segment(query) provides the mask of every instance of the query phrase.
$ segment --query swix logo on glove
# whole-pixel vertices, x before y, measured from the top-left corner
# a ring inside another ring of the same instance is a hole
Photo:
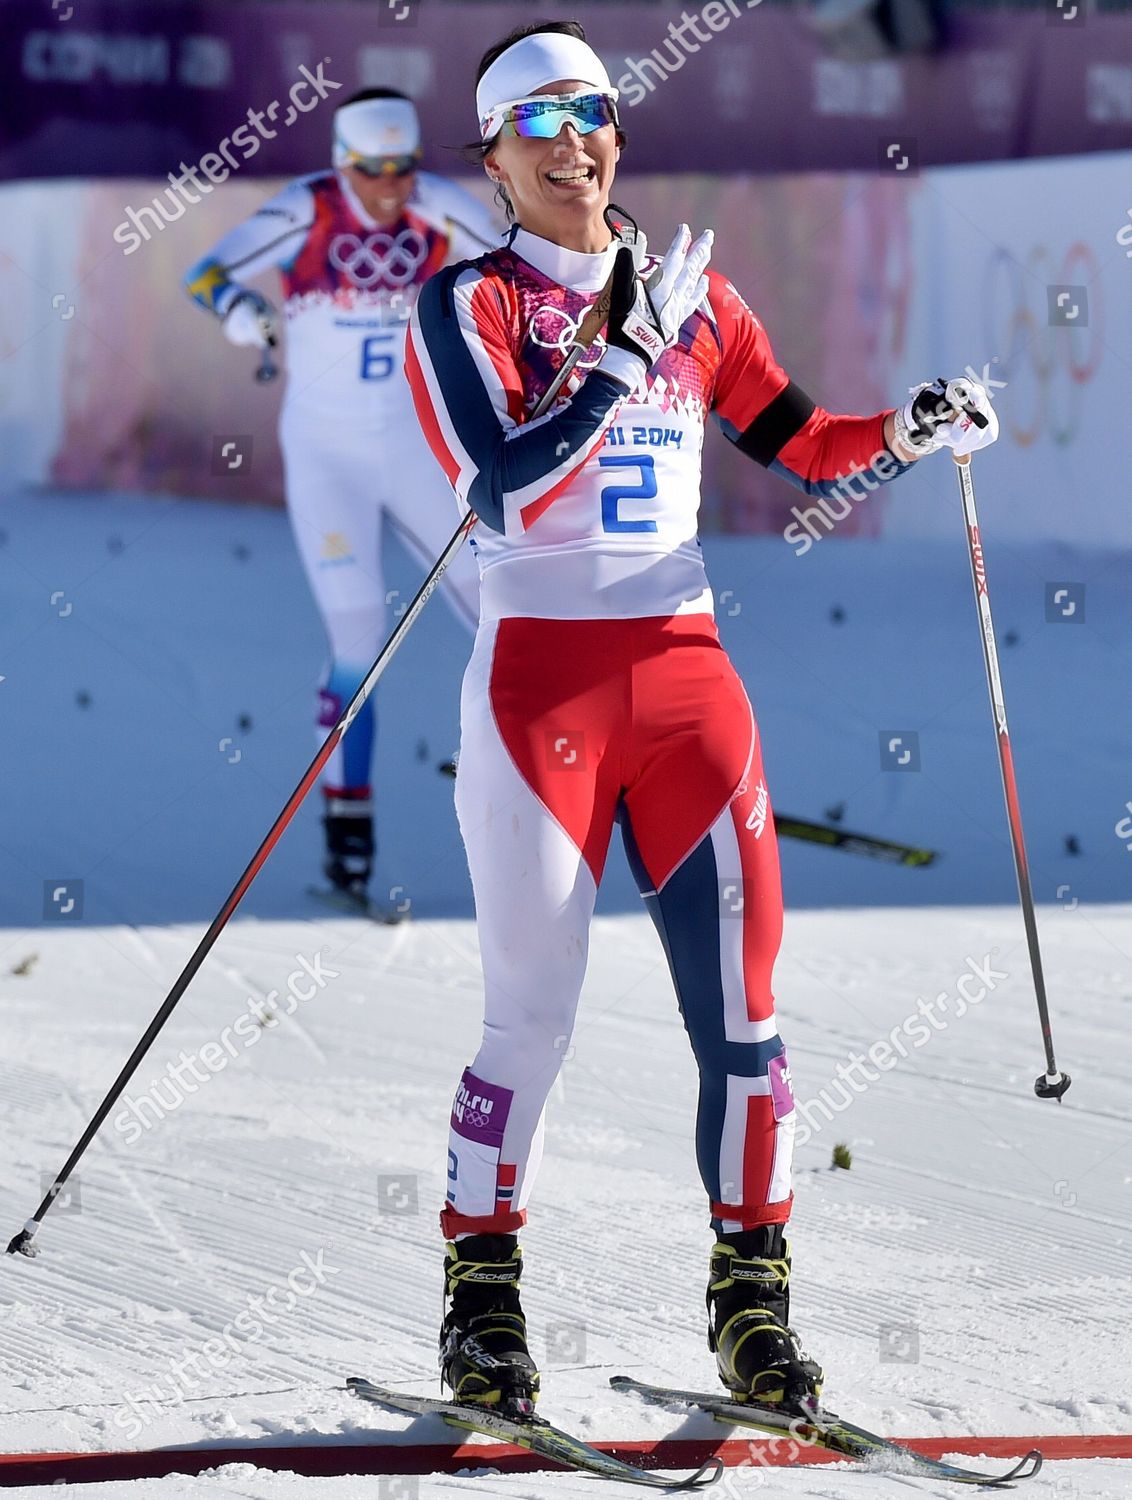
[[[661,333],[651,324],[634,313],[630,313],[623,325],[623,333],[639,345],[652,362],[660,358],[666,346]]]

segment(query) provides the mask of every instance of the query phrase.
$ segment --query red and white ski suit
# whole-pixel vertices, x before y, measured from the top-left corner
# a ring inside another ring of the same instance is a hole
[[[584,973],[595,898],[615,821],[664,945],[701,1078],[696,1153],[717,1231],[784,1221],[790,1214],[794,1105],[785,1050],[777,1029],[771,981],[783,923],[777,846],[755,719],[745,689],[719,642],[697,531],[702,438],[709,412],[741,449],[813,494],[885,452],[884,417],[833,416],[813,404],[777,364],[761,324],[726,279],[711,272],[709,298],[634,391],[612,371],[599,338],[546,416],[528,419],[609,273],[614,247],[598,255],[572,252],[518,228],[506,247],[440,273],[422,288],[407,342],[406,369],[423,429],[461,504],[481,517],[471,540],[481,570],[481,621],[462,691],[457,809],[473,880],[485,983],[483,1044],[459,1084],[452,1115],[444,1230],[448,1237],[520,1227],[541,1152],[545,1103],[568,1047]]]

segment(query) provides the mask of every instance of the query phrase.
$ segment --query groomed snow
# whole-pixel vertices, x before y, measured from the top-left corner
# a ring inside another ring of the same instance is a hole
[[[1132,1422],[1128,1329],[1132,1159],[1128,1097],[1132,906],[1116,904],[1131,858],[1111,830],[1126,788],[1126,732],[1096,707],[1113,694],[1126,619],[1070,664],[1068,631],[1035,625],[1007,680],[1042,900],[1064,868],[1082,873],[1040,917],[1059,1056],[1076,1080],[1063,1106],[1034,1099],[1038,1030],[1005,846],[961,547],[946,602],[921,611],[936,678],[904,644],[876,658],[886,622],[875,599],[887,549],[852,546],[841,554],[848,621],[872,592],[872,614],[838,646],[825,555],[810,597],[760,543],[717,547],[716,584],[765,563],[730,629],[750,670],[759,646],[772,788],[783,809],[821,817],[823,800],[849,799],[851,824],[948,847],[929,906],[899,905],[933,872],[890,870],[822,850],[787,850],[787,883],[841,892],[826,910],[793,900],[776,987],[798,1095],[813,1129],[797,1155],[795,1323],[827,1369],[830,1405],[892,1435],[1116,1433]],[[393,670],[384,700],[389,884],[405,849],[415,916],[395,929],[326,916],[301,897],[317,844],[313,808],[285,841],[129,1089],[134,1113],[104,1131],[40,1235],[41,1259],[0,1258],[2,1448],[10,1451],[377,1436],[444,1437],[364,1407],[340,1388],[354,1371],[433,1393],[445,1136],[451,1091],[476,1045],[480,982],[448,786],[431,768],[452,746],[461,638],[436,606]],[[280,516],[232,509],[43,499],[5,508],[3,692],[27,739],[6,736],[0,956],[0,1228],[7,1240],[30,1212],[306,762],[308,695],[322,649]],[[605,1389],[611,1373],[711,1386],[701,1307],[709,1234],[692,1152],[694,1071],[657,941],[645,917],[618,899],[597,923],[579,1026],[551,1107],[548,1150],[526,1237],[526,1300],[549,1416],[593,1439],[707,1432],[707,1420],[642,1407]],[[375,1479],[307,1480],[236,1466],[203,1478],[82,1487],[82,1496],[409,1497]],[[886,779],[875,767],[876,730],[918,703],[927,724],[929,690],[953,731],[945,807],[924,774]],[[851,1498],[943,1485],[816,1468],[728,1476],[729,1493]],[[937,994],[952,997],[946,1023],[858,1093],[836,1087],[837,1066],[896,1034]],[[417,1493],[555,1497],[596,1492],[585,1478],[530,1476],[421,1479]],[[1128,1493],[1122,1465],[1052,1462],[1027,1491],[1091,1500]],[[808,611],[829,652],[828,693],[791,667]],[[42,920],[43,881],[85,878],[82,920]],[[207,1077],[177,1104],[165,1068],[185,1053]],[[264,1006],[304,966],[323,978],[310,999]],[[995,987],[960,1017],[953,997],[974,965]],[[1003,559],[1004,597],[1025,600],[1033,567]],[[294,1307],[258,1301],[299,1271]],[[1073,824],[1085,853],[1066,857],[1057,838]],[[852,1147],[851,1171],[829,1168],[836,1142]],[[927,590],[939,553],[905,587]],[[67,617],[47,602],[57,588],[75,604]],[[164,1117],[139,1102],[156,1083]],[[988,903],[961,903],[966,877]],[[626,889],[615,850],[613,894]]]

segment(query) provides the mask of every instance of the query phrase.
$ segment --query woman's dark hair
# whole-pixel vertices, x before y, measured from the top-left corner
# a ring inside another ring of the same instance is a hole
[[[579,21],[571,20],[537,22],[517,27],[485,51],[476,70],[475,81],[477,86],[492,63],[515,43],[529,36],[545,33],[558,33],[586,42],[585,30]],[[488,141],[479,140],[467,143],[461,150],[466,160],[481,165],[490,153],[495,143],[494,138]],[[505,211],[509,220],[514,218],[513,209],[503,184],[497,184],[495,194],[496,200]],[[617,130],[617,145],[624,150],[627,137],[619,124]]]

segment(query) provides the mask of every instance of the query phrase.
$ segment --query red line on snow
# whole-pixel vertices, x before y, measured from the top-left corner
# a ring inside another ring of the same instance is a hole
[[[466,1469],[492,1468],[508,1474],[552,1470],[558,1466],[522,1448],[500,1443],[469,1442],[451,1446],[435,1444],[326,1443],[294,1445],[221,1445],[193,1448],[98,1452],[0,1454],[0,1487],[57,1483],[89,1483],[161,1477],[173,1474],[194,1475],[234,1462],[313,1477],[357,1475],[451,1473]],[[715,1453],[729,1466],[831,1463],[846,1461],[817,1448],[791,1453],[789,1443],[777,1449],[775,1439],[703,1439],[613,1440],[592,1445],[641,1468],[678,1470],[696,1467]],[[1132,1435],[1089,1434],[1064,1436],[900,1438],[906,1447],[930,1457],[958,1454],[989,1458],[1016,1458],[1037,1447],[1047,1459],[1132,1458]]]

